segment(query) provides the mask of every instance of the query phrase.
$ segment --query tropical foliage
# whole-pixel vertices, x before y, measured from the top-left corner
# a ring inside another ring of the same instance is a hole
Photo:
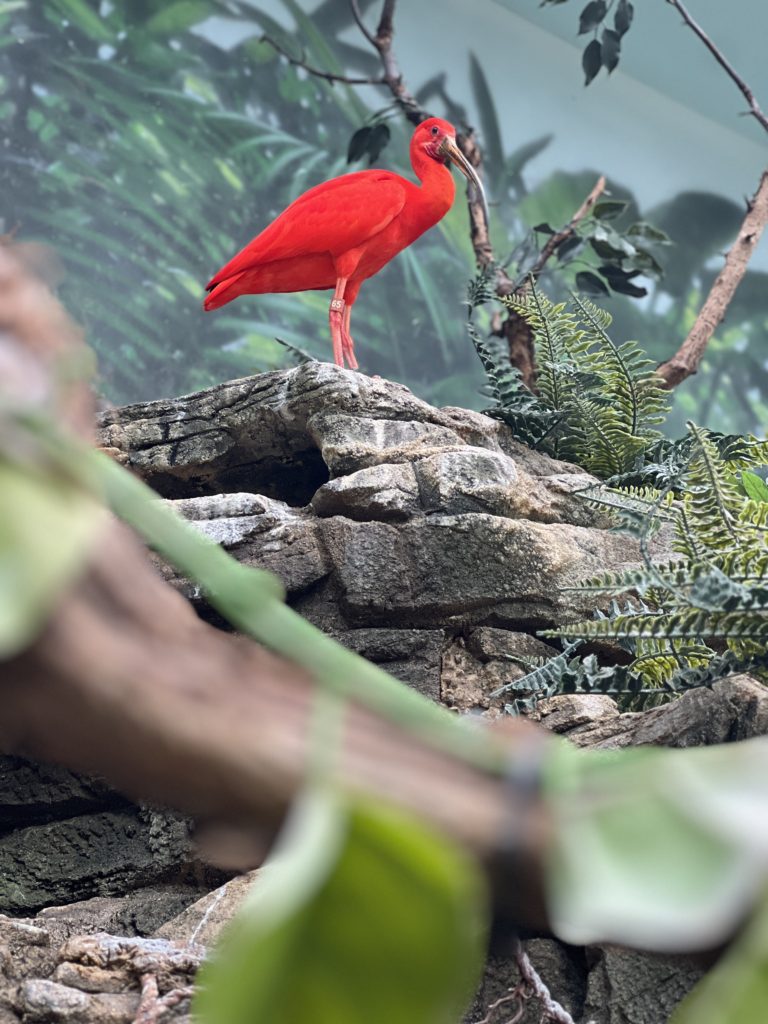
[[[491,391],[496,403],[491,413],[507,422],[522,439],[557,458],[575,462],[605,479],[642,464],[645,451],[662,437],[657,429],[669,407],[667,395],[660,388],[651,362],[633,340],[615,344],[608,333],[612,316],[588,300],[573,293],[570,303],[553,303],[533,283],[521,297],[505,297],[504,304],[530,324],[536,340],[537,366],[536,395],[526,388],[504,352],[483,340],[471,321],[471,313],[487,296],[488,275],[483,275],[470,289],[470,333],[487,374]]]
[[[347,5],[322,3],[310,13],[295,0],[280,0],[279,20],[247,0],[143,1],[21,0],[0,5],[0,129],[9,142],[0,153],[0,229],[20,240],[52,244],[64,267],[61,293],[99,355],[101,391],[117,403],[183,392],[226,377],[274,367],[285,358],[277,337],[317,358],[327,358],[326,297],[318,292],[240,300],[213,316],[200,310],[202,287],[210,274],[302,189],[332,175],[375,157],[404,172],[409,130],[382,92],[383,109],[366,105],[354,89],[306,74],[261,39],[266,34],[287,53],[333,73],[376,74],[377,62],[364,40],[350,43],[351,13]],[[733,238],[739,205],[708,194],[688,192],[652,210],[642,212],[629,189],[609,179],[609,196],[550,263],[542,284],[559,301],[571,290],[594,296],[608,292],[618,334],[645,338],[650,357],[661,361],[685,331],[713,274],[706,264]],[[361,295],[354,314],[367,370],[403,381],[432,402],[478,406],[481,373],[461,326],[457,298],[473,266],[465,212],[459,201],[440,226],[390,265]],[[417,69],[405,69],[421,103],[461,124],[479,123],[493,204],[491,229],[495,250],[522,277],[556,226],[566,223],[597,180],[597,170],[554,174],[531,186],[531,164],[553,141],[546,133],[510,148],[479,55],[468,55],[472,109],[455,100],[447,76],[438,75],[418,88]],[[768,413],[761,396],[768,388],[762,357],[768,328],[762,303],[765,274],[749,271],[699,375],[682,388],[668,430],[679,434],[687,417],[735,431],[751,431]]]
[[[714,438],[691,422],[688,437],[678,444],[665,444],[666,457],[645,467],[657,486],[598,486],[581,493],[591,504],[612,516],[620,528],[638,539],[643,561],[642,567],[593,577],[578,588],[609,600],[608,608],[591,620],[573,623],[544,633],[570,641],[563,653],[498,691],[517,694],[509,710],[520,711],[544,696],[560,692],[606,692],[634,699],[708,685],[725,676],[746,671],[768,679],[768,487],[755,470],[768,462],[768,443],[752,438]],[[594,654],[582,658],[573,653],[581,641],[615,641],[631,656],[629,665],[600,664]],[[672,555],[655,555],[653,534]]]

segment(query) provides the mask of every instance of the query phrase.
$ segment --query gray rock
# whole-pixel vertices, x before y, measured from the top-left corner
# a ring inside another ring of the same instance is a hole
[[[512,622],[560,621],[565,617],[588,615],[595,604],[587,594],[562,594],[561,588],[610,565],[617,567],[631,559],[632,549],[625,539],[606,532],[565,525],[542,524],[475,513],[460,516],[434,516],[421,520],[415,519],[398,526],[382,523],[357,523],[339,517],[323,521],[323,537],[337,574],[342,612],[353,625],[443,626],[447,620],[476,622],[493,617]]]
[[[358,446],[364,465],[411,460],[421,446],[441,448],[467,445],[504,453],[532,477],[544,479],[583,474],[583,470],[532,451],[514,439],[509,429],[499,421],[475,412],[455,408],[437,409],[419,399],[402,385],[353,373],[325,363],[314,362],[295,368],[227,382],[191,395],[108,410],[100,416],[100,443],[114,452],[168,498],[240,490],[262,493],[298,505],[306,504],[326,473],[318,448],[326,444],[330,460],[351,458],[347,469],[357,469],[352,448]],[[387,458],[383,454],[403,448],[403,457]],[[347,454],[335,455],[339,444]],[[352,431],[346,440],[342,427]]]
[[[618,707],[614,699],[606,695],[596,693],[563,695],[542,700],[537,705],[531,715],[532,719],[539,722],[551,731],[571,736],[572,733],[581,734],[596,724],[603,726],[621,718]]]
[[[392,675],[411,686],[430,699],[439,700],[441,696],[441,681],[443,641],[443,630],[408,629],[386,629],[366,628],[333,634],[341,643],[374,663],[383,667]]]
[[[366,467],[389,463],[394,464],[412,461],[441,450],[462,447],[462,438],[449,428],[427,422],[376,418],[364,416],[352,416],[337,412],[324,412],[311,418],[307,426],[332,476],[344,475]]]
[[[139,1002],[139,994],[124,993],[116,994],[108,993],[90,994],[50,980],[38,978],[24,981],[20,987],[19,996],[19,1007],[25,1021],[47,1024],[81,1024],[88,1022],[95,1024],[131,1024],[135,1017]]]
[[[768,734],[768,691],[762,682],[745,675],[736,675],[716,682],[711,688],[699,688],[683,694],[677,699],[642,712],[620,713],[614,700],[604,695],[562,695],[541,700],[531,717],[553,731],[564,734],[575,744],[594,749],[608,749],[646,745],[677,747],[714,745]]]
[[[467,649],[482,661],[503,660],[514,661],[530,658],[548,658],[558,654],[557,649],[526,633],[491,627],[479,627],[470,633],[466,641]]]
[[[58,766],[42,765],[16,757],[0,756],[0,829],[35,823],[41,823],[103,808],[109,803],[115,803],[115,795],[102,781],[86,779]]]
[[[500,516],[514,515],[516,493],[521,484],[520,475],[513,460],[501,453],[465,446],[458,450],[442,452],[419,460],[416,468],[424,511],[457,514],[472,512],[486,512]]]
[[[156,932],[156,937],[186,945],[192,943],[204,946],[210,946],[217,940],[223,929],[240,909],[247,894],[257,875],[257,871],[252,871],[234,878],[202,897],[179,914],[159,927]]]
[[[449,642],[443,654],[440,698],[445,705],[460,711],[484,710],[494,706],[500,709],[504,702],[503,697],[491,699],[491,694],[499,688],[520,678],[525,674],[525,670],[512,662],[503,660],[486,661],[476,658],[468,649],[464,639],[459,637]]]
[[[600,525],[598,514],[577,496],[577,491],[595,483],[594,478],[587,474],[561,474],[538,478],[531,475],[505,453],[465,445],[461,449],[444,451],[421,459],[415,464],[421,498],[421,508],[428,513],[461,514],[471,512],[485,512],[504,517],[548,523],[567,523],[586,526]]]
[[[659,957],[623,949],[607,948],[596,951],[597,959],[589,972],[587,994],[584,1009],[584,1020],[591,1020],[598,1024],[665,1024],[677,1005],[703,975],[703,968],[683,958]]]
[[[330,567],[325,552],[320,543],[318,525],[307,512],[292,508],[285,503],[259,495],[244,493],[229,493],[168,501],[169,505],[209,538],[234,553],[241,563],[273,572],[279,577],[290,594],[302,591],[327,575]],[[166,567],[163,575],[188,597],[194,600],[200,596],[199,589]]]
[[[194,884],[169,883],[148,885],[126,895],[105,897],[99,896],[58,906],[48,906],[36,915],[35,922],[58,936],[59,940],[81,933],[102,932],[128,936],[150,936],[166,922],[177,916],[208,892],[211,884],[205,885],[202,880]]]
[[[320,487],[312,498],[311,507],[320,517],[339,515],[358,520],[403,521],[420,511],[419,490],[413,465],[408,463],[371,466],[334,479]]]
[[[559,652],[528,634],[492,627],[483,626],[473,630],[467,637],[458,637],[448,641],[443,656],[441,679],[441,700],[457,710],[474,711],[493,709],[498,713],[510,699],[510,694],[492,695],[501,688],[519,679],[530,670],[528,658],[549,658]]]
[[[81,815],[61,821],[18,829],[0,837],[0,911],[16,914],[30,913],[53,903],[65,903],[95,895],[122,893],[153,881],[173,868],[178,868],[194,859],[185,821],[160,815],[144,816],[135,809]]]

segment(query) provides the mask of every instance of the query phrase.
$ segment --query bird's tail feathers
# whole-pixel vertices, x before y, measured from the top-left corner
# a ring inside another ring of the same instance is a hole
[[[204,310],[209,311],[219,308],[224,305],[241,294],[235,287],[244,275],[244,271],[233,275],[207,289],[209,292],[204,301]]]

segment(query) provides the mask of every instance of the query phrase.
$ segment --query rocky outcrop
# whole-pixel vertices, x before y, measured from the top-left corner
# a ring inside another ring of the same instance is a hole
[[[592,573],[634,561],[638,551],[611,530],[576,493],[594,480],[577,468],[526,449],[498,420],[462,409],[434,409],[401,386],[315,362],[295,369],[227,383],[192,396],[109,411],[102,418],[101,442],[113,455],[147,480],[188,520],[247,564],[269,569],[283,579],[291,602],[306,618],[428,695],[463,710],[488,709],[494,689],[524,674],[526,658],[545,656],[550,649],[533,636],[538,628],[591,613],[594,599],[566,589]],[[163,566],[163,574],[207,613],[195,587]]]
[[[244,563],[265,568],[281,577],[292,605],[326,632],[426,695],[461,712],[500,715],[503,701],[490,695],[554,649],[536,635],[539,629],[591,613],[592,599],[569,588],[588,575],[635,562],[639,553],[627,539],[614,533],[576,493],[593,480],[579,469],[528,450],[497,420],[462,409],[434,409],[400,386],[315,362],[298,368],[230,382],[191,396],[108,411],[101,419],[100,444],[153,486],[178,512]],[[141,1011],[166,1020],[188,1021],[189,989],[199,958],[241,901],[246,882],[237,878],[192,904],[207,881],[190,848],[187,825],[172,815],[135,807],[96,782],[8,757],[0,762],[0,907],[0,942],[0,1021],[134,1021]],[[758,685],[744,677],[641,714],[623,714],[607,696],[559,697],[539,703],[534,717],[580,745],[614,747],[634,743],[689,745],[741,738],[768,731],[768,706]],[[551,940],[531,939],[526,950],[557,998],[579,1019],[603,1023],[661,1024],[701,972],[694,965],[611,949],[573,949]],[[476,1020],[519,979],[502,947],[491,959],[469,1020]],[[208,618],[225,629],[193,584],[158,561],[158,570]],[[531,1003],[522,1021],[538,1020],[538,1007]]]

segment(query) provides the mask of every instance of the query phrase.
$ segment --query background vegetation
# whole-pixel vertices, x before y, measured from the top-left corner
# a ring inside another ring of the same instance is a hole
[[[239,0],[6,0],[0,4],[0,128],[6,140],[0,158],[0,211],[5,231],[53,245],[62,261],[61,294],[99,356],[102,393],[117,403],[185,392],[221,379],[273,367],[287,359],[276,335],[320,358],[329,358],[325,294],[307,293],[240,300],[214,316],[201,311],[202,286],[212,272],[304,188],[345,170],[349,138],[361,127],[385,117],[392,137],[378,160],[405,173],[409,129],[391,108],[376,110],[376,94],[308,75],[261,39],[265,33],[287,52],[327,71],[370,74],[376,65],[364,39],[351,45],[352,16],[346,4],[280,1],[292,26],[289,32],[260,6]],[[462,301],[473,263],[462,202],[438,228],[406,252],[364,289],[354,314],[365,370],[403,381],[430,401],[483,407],[481,367],[464,331]],[[611,296],[616,338],[638,338],[654,360],[666,357],[684,335],[715,273],[709,262],[730,242],[741,217],[741,205],[729,198],[690,191],[647,211],[638,210],[630,183],[609,181],[610,193],[630,203],[611,229],[647,219],[665,230],[675,245],[658,248],[634,283],[647,297]],[[481,47],[466,57],[473,102],[468,111],[451,97],[451,74],[421,84],[419,101],[458,122],[479,121],[493,206],[492,238],[498,255],[524,257],[532,226],[566,222],[594,183],[598,170],[553,174],[532,186],[529,164],[551,141],[544,123],[539,137],[509,151],[483,70]],[[730,309],[727,323],[710,346],[705,372],[679,390],[668,430],[677,436],[687,418],[727,431],[759,430],[766,421],[768,382],[763,357],[768,321],[761,305],[768,274],[749,270]],[[600,267],[603,256],[592,242],[569,252],[542,282],[554,299],[586,271]],[[222,18],[238,26],[240,41],[226,49]],[[406,68],[411,88],[419,87],[418,69]]]

